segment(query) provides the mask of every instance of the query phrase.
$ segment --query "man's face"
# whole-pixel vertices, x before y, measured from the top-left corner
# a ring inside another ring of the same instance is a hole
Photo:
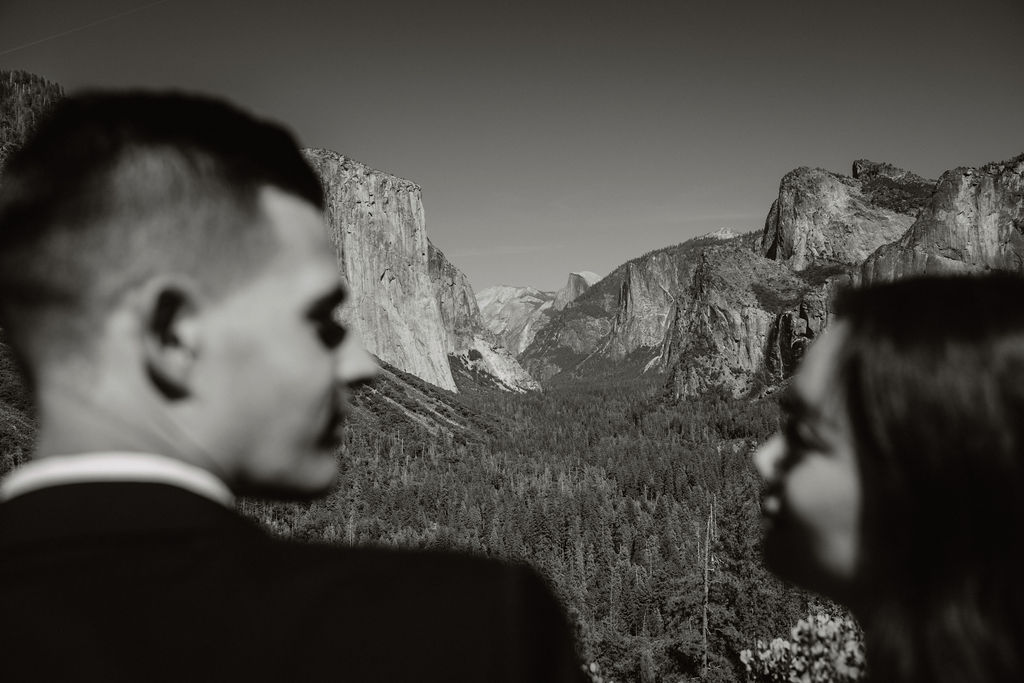
[[[206,309],[199,383],[207,434],[215,435],[205,446],[216,453],[221,474],[236,491],[266,493],[291,497],[311,497],[325,492],[336,480],[336,451],[339,446],[342,420],[349,410],[350,387],[374,376],[377,367],[355,338],[337,322],[337,312],[345,295],[340,283],[335,258],[320,211],[304,200],[271,187],[263,188],[260,199],[263,214],[280,243],[276,253],[255,275]]]
[[[839,322],[823,335],[809,350],[783,402],[784,428],[759,448],[753,457],[764,482],[762,504],[765,526],[764,551],[766,562],[775,572],[790,580],[838,599],[848,598],[856,577],[860,539],[861,487],[851,427],[842,401],[837,374],[838,353],[848,332],[844,322]]]

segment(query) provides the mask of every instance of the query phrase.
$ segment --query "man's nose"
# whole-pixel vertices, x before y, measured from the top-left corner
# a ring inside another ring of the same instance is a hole
[[[349,386],[353,386],[370,382],[379,372],[378,366],[372,355],[367,352],[356,332],[350,329],[344,340],[337,350],[335,367],[336,377],[339,383]]]
[[[779,473],[779,465],[785,453],[785,441],[781,434],[777,433],[773,435],[754,452],[753,459],[756,469],[764,481],[772,481]]]

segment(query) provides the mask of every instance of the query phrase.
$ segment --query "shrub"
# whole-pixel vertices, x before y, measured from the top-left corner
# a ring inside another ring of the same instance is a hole
[[[743,650],[740,654],[741,661],[746,668],[748,681],[760,683],[817,683],[861,681],[864,675],[865,665],[863,641],[860,629],[852,619],[820,614],[799,621],[791,632],[792,640],[777,638],[768,643],[758,640],[754,649]]]

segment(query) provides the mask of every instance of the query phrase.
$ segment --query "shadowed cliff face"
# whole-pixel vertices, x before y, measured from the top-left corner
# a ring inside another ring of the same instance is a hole
[[[430,278],[433,284],[445,335],[445,348],[450,353],[457,353],[472,346],[474,335],[485,335],[489,334],[483,327],[475,295],[467,277],[445,257],[444,253],[433,245],[428,238],[428,262]]]
[[[858,265],[879,247],[901,237],[913,222],[916,208],[910,200],[903,207],[897,199],[904,185],[918,187],[917,175],[901,181],[901,171],[892,166],[861,161],[855,168],[861,178],[850,178],[819,169],[800,168],[790,172],[781,181],[779,195],[769,212],[758,250],[768,258],[785,262],[795,271],[817,264],[835,264]],[[893,207],[905,208],[906,213],[897,212]]]
[[[691,275],[700,253],[706,247],[720,243],[723,234],[700,238],[649,253],[625,263],[591,287],[563,310],[554,314],[549,324],[539,332],[520,358],[531,375],[542,381],[570,381],[583,378],[594,379],[606,374],[621,374],[619,365],[632,365],[637,373],[662,370],[662,366],[651,362],[659,354],[675,309],[681,297],[685,298]]]
[[[902,277],[925,274],[982,272],[991,269],[1024,272],[1024,154],[1006,162],[992,163],[980,168],[959,168],[943,174],[930,201],[911,228],[897,241],[881,247],[867,259],[859,271],[863,283],[893,280]]]
[[[540,330],[544,329],[556,313],[563,310],[602,278],[588,271],[570,273],[565,286],[556,292],[543,292],[530,287],[515,287],[504,285],[486,288],[477,297],[484,325],[500,339],[502,344],[512,353],[517,356],[521,355],[532,342]]]
[[[662,350],[661,365],[671,373],[671,384],[677,397],[691,397],[712,389],[723,388],[735,396],[757,393],[781,381],[792,373],[806,346],[823,331],[828,321],[830,294],[835,273],[809,272],[797,273],[779,262],[764,258],[753,252],[748,243],[738,240],[703,252],[693,274],[688,297],[676,310]]]
[[[357,330],[369,351],[388,363],[445,389],[456,390],[447,358],[446,333],[429,273],[428,250],[420,188],[413,183],[373,169],[335,152],[319,149],[306,149],[303,154],[322,178],[326,199],[326,216],[332,241],[336,248],[342,277],[351,291],[351,304],[347,309],[346,322]]]
[[[569,274],[566,285],[556,293],[553,305],[553,310],[557,311],[561,311],[570,303],[578,298],[594,284],[600,280],[600,276],[588,271],[580,272],[574,272]]]
[[[731,245],[707,251],[693,274],[689,300],[676,305],[660,363],[672,373],[672,386],[678,397],[690,397],[711,389],[723,388],[736,395],[768,391],[793,373],[807,345],[823,331],[830,319],[830,305],[837,288],[922,274],[981,272],[994,269],[1024,272],[1024,154],[1007,162],[989,164],[978,169],[962,168],[944,173],[937,184],[891,165],[862,161],[854,162],[854,179],[818,170],[798,169],[783,177],[780,194],[769,213],[765,231],[750,254]],[[907,228],[868,254],[864,251],[906,224]]]
[[[444,253],[428,242],[429,272],[440,314],[445,337],[444,344],[456,384],[462,391],[470,384],[517,392],[540,390],[540,385],[533,380],[501,342],[500,338],[484,326],[475,295],[467,277],[445,257]]]

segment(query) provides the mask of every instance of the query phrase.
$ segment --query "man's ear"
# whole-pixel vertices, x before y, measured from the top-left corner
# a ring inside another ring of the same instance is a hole
[[[143,295],[143,348],[147,374],[158,390],[169,399],[174,400],[185,398],[191,394],[194,369],[200,348],[199,299],[197,290],[188,281],[168,279],[148,282]]]

